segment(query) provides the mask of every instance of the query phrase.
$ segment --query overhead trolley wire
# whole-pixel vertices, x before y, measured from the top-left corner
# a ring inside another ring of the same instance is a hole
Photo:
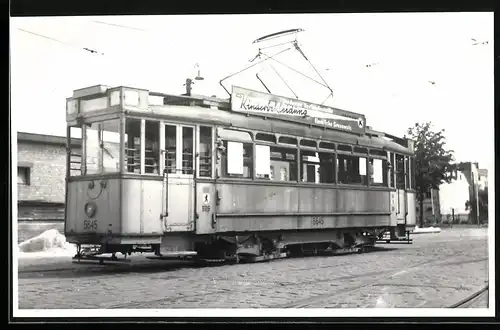
[[[271,67],[274,71],[287,87],[294,95],[298,100],[298,96],[297,95],[293,90],[287,83],[283,77],[282,77],[274,67],[275,66],[270,65]]]
[[[264,55],[269,58],[260,61],[249,66],[243,69],[224,78],[219,81],[219,83],[227,93],[231,96],[231,94],[223,84],[223,81],[228,79],[251,68],[255,66],[268,60],[268,59],[272,59],[280,54],[281,54],[291,49],[291,47],[288,48],[277,53],[271,56],[271,57],[262,53]],[[257,55],[256,59],[258,57]]]
[[[122,28],[132,30],[140,31],[144,32],[146,30],[129,26],[112,23],[104,22],[103,21],[91,20],[91,22],[99,24],[107,25]]]
[[[93,53],[99,55],[104,55],[104,53],[103,53],[91,48],[78,46],[72,43],[59,40],[55,38],[51,37],[38,33],[26,30],[21,28],[16,28],[19,30],[23,32],[37,36],[46,39],[57,42],[70,47],[74,47],[87,52]]]
[[[329,88],[329,86],[327,85],[325,85],[321,82],[320,82],[313,78],[291,67],[272,57],[271,57],[264,53],[261,54],[267,57],[265,60],[267,60],[271,59],[291,70],[309,79],[318,84],[327,88]]]
[[[311,66],[321,79],[326,86],[330,91],[330,92],[333,97],[333,91],[328,84],[321,75],[312,63],[306,56],[302,50],[299,46],[296,40],[294,43],[294,45],[296,49],[306,60]]]

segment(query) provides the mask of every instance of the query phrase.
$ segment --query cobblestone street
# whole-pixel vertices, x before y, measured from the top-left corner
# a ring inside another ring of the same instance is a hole
[[[413,245],[380,244],[381,250],[369,253],[343,256],[312,257],[278,260],[266,263],[246,264],[199,268],[164,262],[161,267],[151,268],[152,260],[136,266],[117,266],[75,265],[64,259],[55,260],[50,267],[68,269],[59,271],[34,271],[45,262],[35,264],[19,263],[19,308],[244,308],[347,307],[447,307],[480,289],[488,280],[487,228],[444,229],[440,234],[415,235]]]

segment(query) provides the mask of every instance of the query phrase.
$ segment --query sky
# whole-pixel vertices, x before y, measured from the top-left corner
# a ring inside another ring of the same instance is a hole
[[[493,126],[494,102],[493,13],[388,13],[384,14],[339,14],[140,16],[58,17],[16,18],[11,19],[11,110],[13,130],[65,136],[65,102],[73,90],[99,84],[114,86],[124,85],[173,94],[183,94],[185,78],[196,76],[196,63],[205,81],[195,81],[192,93],[227,98],[227,94],[219,85],[220,80],[248,66],[260,48],[273,43],[252,44],[253,40],[268,34],[288,29],[300,28],[305,31],[297,34],[297,39],[304,53],[333,90],[333,96],[324,104],[365,114],[368,127],[402,137],[417,122],[432,121],[436,130],[444,129],[448,148],[454,150],[456,161],[478,161],[481,168],[494,169],[494,135]],[[329,94],[328,90],[275,63],[268,61],[224,82],[228,90],[233,85],[264,91],[254,74],[259,74],[274,94],[294,97],[274,70],[278,71],[300,99],[321,104]],[[280,55],[280,61],[321,81],[309,63],[293,49]],[[269,56],[287,45],[263,50]],[[473,45],[473,39],[489,42],[484,45]],[[103,56],[84,51],[83,47],[96,50]]]

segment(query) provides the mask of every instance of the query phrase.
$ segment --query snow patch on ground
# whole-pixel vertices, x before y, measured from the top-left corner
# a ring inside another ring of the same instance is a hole
[[[74,256],[76,253],[76,245],[66,242],[65,236],[55,229],[50,229],[39,235],[22,242],[18,246],[18,258],[31,258],[67,256]]]
[[[417,225],[414,230],[411,232],[412,234],[427,233],[439,233],[441,232],[441,228],[433,227],[419,228]]]

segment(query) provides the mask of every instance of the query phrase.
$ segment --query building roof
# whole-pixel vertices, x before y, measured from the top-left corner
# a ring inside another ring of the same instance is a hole
[[[17,138],[18,142],[24,142],[37,143],[55,145],[62,146],[66,146],[66,137],[60,136],[31,133],[23,132],[17,132]],[[72,144],[77,147],[81,143],[80,139],[72,138]]]
[[[482,176],[488,176],[488,170],[486,169],[479,169],[479,175]]]

